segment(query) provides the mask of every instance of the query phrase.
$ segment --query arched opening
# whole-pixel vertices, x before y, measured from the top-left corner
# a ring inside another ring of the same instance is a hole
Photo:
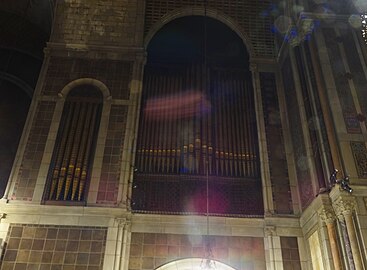
[[[198,258],[188,258],[186,259],[178,260],[170,262],[159,267],[155,269],[158,270],[197,270],[204,269],[201,267],[202,263],[202,259]],[[234,270],[236,269],[223,263],[218,261],[215,261],[216,269],[219,270]]]
[[[236,215],[257,216],[263,214],[256,120],[251,75],[249,69],[249,55],[242,41],[237,34],[221,22],[207,17],[191,16],[174,20],[164,26],[151,40],[147,49],[148,59],[144,74],[142,105],[136,154],[132,206],[133,211],[142,212],[204,214],[207,210],[214,215]],[[209,209],[207,209],[205,199],[209,193]],[[209,183],[209,191],[205,190],[207,179]]]

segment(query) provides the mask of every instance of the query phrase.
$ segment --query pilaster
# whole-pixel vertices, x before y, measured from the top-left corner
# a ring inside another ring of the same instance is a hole
[[[264,116],[262,101],[261,89],[259,71],[257,63],[252,62],[250,68],[252,72],[252,77],[254,90],[254,94],[257,124],[259,145],[260,162],[261,170],[261,175],[263,191],[264,210],[265,214],[270,214],[274,213],[274,207],[272,191],[272,186],[270,177],[270,173],[269,162],[265,129]]]
[[[318,212],[319,217],[322,222],[322,223],[326,224],[328,237],[331,249],[331,254],[332,256],[328,258],[328,261],[332,260],[333,264],[335,270],[339,270],[343,268],[342,267],[338,245],[337,234],[335,226],[335,222],[336,218],[333,210],[331,206],[326,206],[321,209]]]
[[[354,222],[353,216],[355,211],[356,206],[356,202],[355,198],[351,195],[347,193],[340,193],[343,192],[339,190],[338,187],[334,187],[331,192],[331,196],[334,210],[339,220],[342,224],[342,227],[345,223],[346,231],[350,243],[351,255],[348,251],[348,246],[346,246],[346,251],[349,260],[353,260],[354,265],[356,270],[364,269],[360,250],[357,236],[356,232],[357,226]]]
[[[265,245],[266,263],[267,269],[274,270],[282,270],[283,268],[283,263],[281,246],[280,239],[276,232],[276,227],[272,226],[266,226],[264,230],[265,239],[264,237]]]
[[[104,261],[103,270],[114,270],[127,269],[128,262],[129,248],[131,236],[131,224],[130,219],[124,217],[119,218],[115,218],[112,223],[112,226],[108,228],[106,245]]]

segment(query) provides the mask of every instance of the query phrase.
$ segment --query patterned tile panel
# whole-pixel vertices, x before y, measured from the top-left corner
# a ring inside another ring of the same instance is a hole
[[[57,226],[39,225],[17,224],[11,224],[6,241],[6,247],[3,255],[1,267],[2,270],[20,270],[24,269],[47,270],[55,269],[74,270],[84,269],[93,270],[97,270],[102,269],[107,232],[107,228],[90,227]]]

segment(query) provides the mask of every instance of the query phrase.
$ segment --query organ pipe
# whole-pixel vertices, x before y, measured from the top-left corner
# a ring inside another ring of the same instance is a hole
[[[45,195],[45,200],[72,201],[80,201],[84,199],[84,192],[88,177],[88,173],[96,135],[97,126],[99,123],[100,111],[100,107],[102,99],[101,94],[94,89],[90,89],[90,92],[84,88],[78,88],[75,92],[71,91],[71,96],[66,98],[63,114],[61,120],[49,174],[49,188]],[[84,97],[87,92],[90,96]]]
[[[230,177],[236,177],[255,178],[259,177],[257,147],[257,139],[253,95],[251,85],[244,73],[233,70],[221,70],[213,68],[205,68],[201,65],[194,65],[187,68],[185,72],[173,69],[167,70],[163,68],[146,73],[143,96],[143,111],[140,123],[136,164],[138,168],[138,173],[159,174],[180,174],[203,175],[207,172],[211,175]]]

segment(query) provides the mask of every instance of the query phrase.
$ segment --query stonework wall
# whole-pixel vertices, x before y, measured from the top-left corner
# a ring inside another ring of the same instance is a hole
[[[54,24],[54,28],[51,41],[56,43],[75,44],[87,46],[91,45],[112,46],[133,46],[138,44],[142,44],[143,26],[138,14],[142,18],[144,3],[142,0],[135,1],[121,0],[65,0],[63,1],[58,1],[56,11],[56,19]]]
[[[107,228],[91,227],[57,226],[22,224],[11,224],[6,241],[6,246],[1,266],[1,270],[26,269],[38,269],[42,270],[51,269],[60,269],[71,270],[84,269],[97,270],[102,268],[106,242],[107,232]]]
[[[164,264],[174,260],[193,257],[196,258],[205,256],[205,249],[202,236],[198,235],[161,234],[156,233],[133,233],[131,239],[129,266],[129,270],[142,269],[154,269]],[[263,238],[254,237],[211,236],[210,240],[214,258],[237,269],[265,269],[265,259],[264,242]]]

